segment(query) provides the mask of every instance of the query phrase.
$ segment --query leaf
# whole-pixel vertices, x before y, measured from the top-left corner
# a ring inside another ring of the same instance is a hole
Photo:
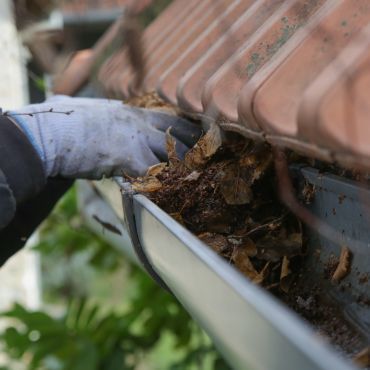
[[[139,192],[148,193],[157,191],[162,188],[162,183],[157,178],[153,176],[148,176],[150,177],[140,178],[136,179],[132,184],[132,189],[135,191]]]
[[[253,281],[255,279],[259,276],[259,275],[251,261],[249,257],[246,249],[238,247],[236,247],[232,257],[233,260],[236,268],[246,276]]]
[[[146,177],[150,177],[159,175],[167,166],[167,163],[162,162],[154,165],[148,168],[146,175]]]
[[[283,292],[288,293],[290,287],[292,275],[291,276],[291,271],[289,268],[290,261],[289,260],[287,256],[284,256],[282,262],[280,277],[280,287]]]
[[[268,275],[270,271],[270,261],[268,261],[263,268],[258,274],[252,281],[256,284],[262,284]]]
[[[213,122],[210,127],[210,128],[204,136],[200,138],[193,148],[189,150],[185,157],[185,164],[187,168],[191,169],[195,169],[202,168],[217,151],[221,147],[222,143],[221,131],[219,127]]]
[[[246,174],[246,181],[249,185],[253,185],[257,180],[261,178],[272,164],[273,160],[271,149],[264,144],[262,145],[258,145],[253,148],[252,152],[245,155],[240,158],[238,163],[240,168],[242,172]]]
[[[353,361],[359,366],[364,368],[370,366],[370,346],[369,346],[365,348],[364,349],[354,356]]]
[[[170,164],[174,164],[179,162],[179,159],[176,152],[176,141],[172,135],[171,136],[170,131],[172,127],[169,127],[166,131],[166,149],[168,157],[169,162]]]
[[[332,282],[337,283],[343,279],[348,275],[350,271],[350,267],[351,259],[352,255],[348,247],[342,247],[339,260],[339,263],[331,279]]]
[[[255,257],[257,254],[257,249],[256,245],[251,238],[243,238],[243,240],[241,246],[241,247],[245,249],[248,256],[251,257]]]
[[[221,182],[220,186],[220,190],[227,204],[232,205],[241,205],[250,203],[253,198],[253,194],[251,189],[244,180],[239,177],[231,170],[227,170],[224,177]]]
[[[201,174],[202,173],[198,171],[194,171],[189,174],[189,175],[185,177],[184,181],[190,182],[195,181],[197,181],[199,178]]]
[[[220,234],[215,233],[205,232],[206,233],[199,234],[198,237],[201,240],[206,244],[212,248],[216,253],[221,254],[226,251],[229,247],[229,243],[226,237]]]
[[[184,221],[182,216],[180,212],[175,212],[177,213],[170,213],[170,216],[173,218],[179,223],[183,225],[184,225]]]

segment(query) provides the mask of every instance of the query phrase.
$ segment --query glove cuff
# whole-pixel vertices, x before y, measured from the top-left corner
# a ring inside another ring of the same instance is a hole
[[[25,134],[8,117],[0,115],[0,168],[3,172],[17,202],[18,203],[41,191],[46,181],[42,161],[39,155]]]

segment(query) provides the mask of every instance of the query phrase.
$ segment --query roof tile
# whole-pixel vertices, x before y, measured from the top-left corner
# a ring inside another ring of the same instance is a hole
[[[284,0],[260,0],[258,1],[248,1],[248,6],[242,15],[230,29],[228,33],[224,34],[214,45],[209,45],[209,50],[188,70],[180,81],[177,92],[178,103],[183,109],[199,112],[203,112],[202,99],[202,92],[205,85],[215,72],[237,51],[239,47],[249,39],[271,14],[282,4]]]
[[[333,3],[331,9],[313,29],[308,29],[306,38],[269,77],[263,85],[258,89],[253,103],[254,107],[254,113],[259,124],[265,132],[278,135],[296,136],[298,128],[297,123],[297,118],[302,96],[309,85],[329,63],[333,61],[339,53],[370,20],[370,4],[369,0],[337,1]]]
[[[156,89],[163,98],[189,112],[222,117],[223,127],[240,132],[247,136],[262,139],[297,150],[307,155],[330,161],[335,159],[346,165],[364,163],[370,169],[370,130],[367,123],[370,112],[370,71],[367,66],[370,62],[370,1],[363,0],[219,0],[217,8],[213,0],[176,0],[144,31],[143,40],[148,74],[145,80],[144,91]],[[136,92],[132,88],[134,73],[128,61],[127,52],[122,48],[105,63],[100,72],[100,78],[109,93],[117,97],[128,97]]]
[[[237,103],[239,98],[240,92],[250,79],[281,50],[297,31],[306,24],[325,1],[326,0],[318,0],[307,2],[307,0],[290,0],[283,3],[274,13],[244,44],[209,80],[206,84],[203,93],[202,99],[205,110],[210,110],[232,122],[238,122],[238,116]]]
[[[149,72],[163,53],[165,53],[175,40],[178,40],[180,34],[186,27],[190,27],[193,16],[195,11],[203,6],[206,2],[208,3],[213,0],[192,0],[186,1],[182,0],[178,0],[173,3],[173,6],[168,13],[168,23],[164,23],[162,14],[159,20],[163,27],[163,28],[157,35],[154,30],[148,28],[145,32],[143,41],[146,59],[146,68]],[[128,96],[134,92],[129,88],[133,79],[133,72],[130,71],[124,75],[128,84],[126,91]]]
[[[188,23],[184,22],[177,32],[177,36],[172,39],[170,44],[166,46],[165,51],[160,57],[156,59],[153,68],[149,68],[144,87],[145,91],[151,91],[155,89],[158,79],[163,73],[167,71],[170,66],[180,58],[193,43],[197,40],[204,30],[209,28],[216,19],[223,29],[223,26],[220,22],[220,17],[224,14],[228,12],[229,7],[235,5],[236,1],[230,0],[218,0],[214,5],[210,2],[204,1],[203,6],[198,6],[189,19]]]
[[[176,94],[177,86],[182,76],[208,51],[210,47],[222,37],[245,11],[250,7],[254,0],[240,0],[232,3],[218,18],[214,19],[212,23],[200,33],[196,41],[190,44],[186,51],[180,56],[176,55],[171,66],[166,69],[160,79],[157,88],[159,95],[164,99],[174,104],[177,104],[177,98]]]
[[[303,95],[299,110],[298,121],[299,136],[310,142],[314,142],[320,146],[329,148],[334,154],[342,152],[352,153],[370,158],[370,148],[369,144],[370,132],[369,120],[370,110],[370,26],[367,26],[316,78],[311,83]]]

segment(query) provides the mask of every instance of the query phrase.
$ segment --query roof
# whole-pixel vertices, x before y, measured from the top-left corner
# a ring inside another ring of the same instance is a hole
[[[360,165],[370,168],[370,126],[367,121],[370,116],[370,71],[368,67],[370,59],[370,2],[366,0],[218,0],[175,0],[145,30],[143,40],[148,74],[145,79],[141,93],[155,90],[162,98],[189,113],[207,115],[215,119],[226,129],[236,131],[250,138],[265,140],[273,144],[293,149],[305,155],[349,166]],[[137,93],[134,88],[134,76],[124,47],[112,55],[101,68],[99,77],[107,95],[125,99]]]

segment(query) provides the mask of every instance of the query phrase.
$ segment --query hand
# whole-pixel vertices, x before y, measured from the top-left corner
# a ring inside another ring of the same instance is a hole
[[[175,138],[177,143],[176,148],[180,157],[196,142],[201,133],[200,127],[182,118],[163,113],[136,108],[124,105],[121,101],[83,98],[72,98],[60,95],[55,96],[40,104],[30,105],[16,111],[12,111],[7,113],[25,133],[37,151],[43,163],[46,176],[53,177],[58,175],[68,178],[80,178],[99,179],[103,177],[120,176],[127,174],[131,176],[143,175],[148,167],[162,161],[167,160],[165,131],[171,126],[171,135]]]

